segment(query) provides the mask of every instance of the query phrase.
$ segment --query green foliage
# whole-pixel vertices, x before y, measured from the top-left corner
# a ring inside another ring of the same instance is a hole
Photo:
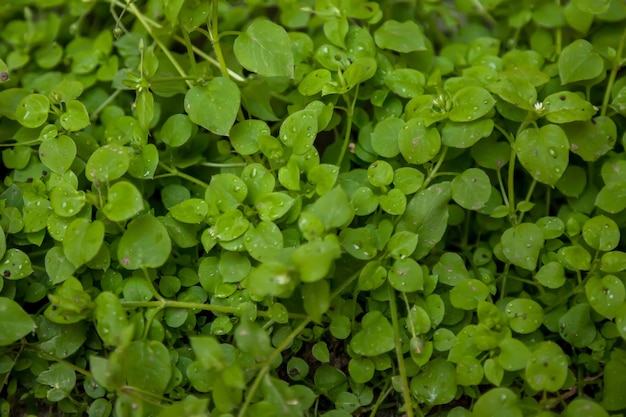
[[[604,416],[625,414],[626,352],[626,251],[622,239],[626,223],[626,78],[624,74],[626,5],[620,0],[455,1],[321,0],[292,1],[154,0],[139,2],[60,0],[8,0],[0,5],[0,123],[3,176],[0,192],[0,415],[179,416],[475,416]]]

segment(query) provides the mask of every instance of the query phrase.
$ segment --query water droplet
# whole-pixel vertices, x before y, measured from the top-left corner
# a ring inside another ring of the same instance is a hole
[[[556,158],[558,155],[557,150],[555,148],[551,147],[548,148],[548,153],[552,158]]]

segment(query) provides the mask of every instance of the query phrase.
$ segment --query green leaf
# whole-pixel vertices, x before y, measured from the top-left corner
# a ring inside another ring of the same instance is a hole
[[[77,150],[75,142],[68,135],[60,135],[55,138],[51,138],[43,140],[39,147],[38,151],[41,162],[45,165],[52,171],[58,174],[63,174],[69,170],[76,156]]]
[[[469,274],[466,268],[464,260],[462,259],[460,255],[454,252],[447,252],[442,255],[437,263],[433,268],[433,273],[437,274],[439,282],[451,286],[456,286],[469,278]]]
[[[219,210],[223,213],[236,208],[244,201],[248,193],[248,188],[245,182],[239,177],[229,173],[217,174],[212,176],[208,187],[205,192],[205,201],[210,205],[215,204]]]
[[[320,93],[323,89],[332,79],[331,72],[325,68],[321,68],[312,71],[307,74],[298,85],[298,90],[302,95],[307,96],[311,96]]]
[[[559,320],[559,332],[562,338],[574,346],[581,348],[591,344],[596,336],[596,329],[595,325],[592,321],[590,315],[591,309],[589,303],[581,303],[570,308]]]
[[[357,85],[366,81],[373,77],[377,69],[377,64],[375,59],[368,57],[357,57],[346,69],[343,74],[345,80],[348,88],[352,88]]]
[[[200,223],[205,219],[209,211],[209,207],[205,200],[197,198],[192,198],[181,202],[170,208],[170,213],[173,218],[184,223]]]
[[[29,128],[37,128],[44,124],[48,118],[48,116],[50,109],[50,102],[47,96],[40,94],[30,94],[23,98],[20,102],[15,111],[15,119],[23,126]]]
[[[473,408],[473,417],[488,417],[496,415],[500,417],[523,417],[523,412],[518,406],[518,395],[509,389],[507,388],[494,388],[480,395]]]
[[[408,163],[420,165],[432,160],[439,152],[441,147],[441,138],[438,130],[434,128],[427,128],[421,120],[415,118],[409,120],[400,131],[398,142],[398,146],[401,153],[404,158]]]
[[[330,306],[330,288],[327,280],[322,280],[310,283],[307,283],[302,286],[302,296],[304,309],[314,322],[321,323],[322,317],[328,310]]]
[[[124,351],[123,358],[123,370],[126,377],[127,384],[134,387],[160,396],[164,393],[170,380],[172,373],[172,367],[168,350],[161,342],[144,340],[133,341]]]
[[[172,147],[179,147],[184,145],[191,137],[194,131],[192,123],[187,115],[181,114],[175,114],[167,118],[160,131],[162,141]]]
[[[352,338],[350,342],[350,346],[354,352],[362,356],[371,357],[380,355],[393,349],[395,345],[393,335],[393,328],[383,314],[378,311],[372,311],[364,315],[361,321],[362,328]]]
[[[371,145],[373,150],[380,156],[388,158],[395,158],[400,152],[398,141],[404,123],[401,118],[389,117],[376,124],[374,130],[371,134]]]
[[[95,183],[107,183],[115,180],[123,176],[129,168],[130,162],[130,157],[126,148],[118,145],[111,144],[102,146],[93,152],[89,158],[85,167],[85,174],[88,180]]]
[[[426,256],[429,252],[442,238],[447,228],[448,212],[447,207],[450,197],[450,187],[449,183],[441,183],[432,186],[416,194],[407,205],[407,207],[396,228],[397,231],[409,231],[417,234],[419,238],[416,250],[413,256],[418,260]]]
[[[85,128],[91,124],[88,113],[83,103],[77,100],[71,100],[66,103],[66,110],[60,117],[60,123],[62,127],[68,131],[73,132],[81,130]]]
[[[421,370],[419,374],[411,379],[410,386],[411,393],[421,402],[425,403],[429,406],[448,404],[454,399],[457,388],[457,382],[455,366],[451,363],[441,358],[437,358],[428,362]]]
[[[568,138],[570,144],[570,148],[573,153],[579,155],[584,161],[595,161],[608,152],[613,149],[617,139],[617,129],[615,123],[611,118],[604,116],[598,116],[589,121],[568,123],[562,126]]]
[[[424,284],[423,271],[419,264],[414,260],[410,258],[405,258],[403,259],[398,259],[394,262],[393,266],[389,268],[388,275],[388,279],[391,286],[395,289],[401,292],[415,292],[423,289]]]
[[[618,272],[626,270],[626,253],[619,251],[612,251],[604,254],[601,259],[601,264],[600,268],[603,272],[612,273]]]
[[[537,101],[537,93],[535,88],[528,79],[524,78],[522,74],[519,74],[509,71],[500,74],[499,78],[494,82],[486,86],[491,92],[496,94],[505,101],[513,105],[514,107],[530,111],[534,109],[534,106]]]
[[[497,359],[498,364],[504,369],[511,372],[520,370],[526,368],[531,356],[531,351],[522,341],[512,338],[505,338],[499,345],[500,353]]]
[[[104,239],[105,229],[104,224],[100,221],[96,220],[92,222],[83,218],[77,218],[70,223],[63,238],[63,251],[68,260],[77,268],[88,262],[95,257],[103,243]]]
[[[617,411],[626,408],[626,398],[623,394],[622,388],[624,383],[626,383],[625,377],[626,375],[626,352],[621,349],[613,349],[610,355],[610,359],[606,364],[604,368],[603,385],[603,393],[602,404],[605,409],[609,411]]]
[[[374,33],[374,39],[377,46],[383,49],[388,49],[402,53],[406,53],[416,51],[422,51],[427,50],[424,36],[420,27],[414,21],[408,20],[403,22],[399,22],[394,20],[386,20]]]
[[[298,271],[303,282],[316,282],[326,277],[335,259],[339,258],[341,254],[339,243],[335,235],[328,234],[323,240],[314,241],[303,244],[292,252],[292,260]]]
[[[122,306],[118,297],[112,293],[106,291],[99,294],[95,300],[95,313],[96,329],[101,339],[109,346],[114,346],[125,345],[130,342],[133,329],[129,323],[126,312]]]
[[[245,120],[234,125],[230,131],[230,142],[234,149],[241,155],[251,155],[255,153],[259,150],[259,136],[270,135],[270,130],[267,124],[260,120]]]
[[[565,284],[566,279],[563,266],[559,262],[553,261],[542,266],[536,274],[534,278],[542,285],[548,288],[554,289],[559,288]]]
[[[294,74],[294,58],[291,46],[291,40],[284,28],[268,20],[262,19],[258,19],[253,21],[236,39],[233,48],[234,54],[241,65],[248,70],[263,76],[272,77],[286,77],[293,78]]]
[[[604,277],[592,276],[585,284],[585,293],[592,308],[603,316],[609,319],[613,318],[618,314],[621,307],[626,299],[626,289],[622,281],[616,275],[605,275]]]
[[[523,131],[519,134],[514,144],[516,152],[520,161],[524,167],[531,175],[535,179],[540,182],[554,187],[565,171],[567,167],[569,159],[568,141],[567,137],[562,129],[555,125],[547,125],[538,129],[530,128]]]
[[[256,200],[255,206],[259,214],[260,220],[271,222],[277,220],[287,213],[293,205],[295,201],[291,196],[283,192],[274,192],[272,193],[264,194]]]
[[[583,247],[579,245],[573,245],[560,248],[557,253],[559,262],[566,268],[572,270],[589,270],[591,267],[591,254]]]
[[[487,114],[493,107],[496,101],[486,89],[479,87],[471,86],[463,88],[456,92],[452,99],[453,106],[449,114],[449,120],[456,122],[466,122],[475,120],[480,118]]]
[[[8,346],[25,336],[35,329],[35,324],[31,317],[23,310],[17,302],[5,297],[0,297],[0,346]]]
[[[555,123],[567,123],[577,121],[590,121],[596,110],[593,105],[576,93],[567,91],[563,91],[549,95],[544,100],[545,117],[549,121]]]
[[[483,170],[476,168],[470,168],[460,175],[455,177],[451,183],[451,190],[454,201],[462,207],[469,210],[478,210],[484,207],[491,195],[491,184],[488,176]]]
[[[528,270],[535,270],[539,254],[544,245],[544,238],[541,229],[533,223],[523,223],[507,229],[503,234],[501,238],[503,254],[512,264]]]
[[[132,183],[125,181],[118,181],[109,188],[107,198],[107,203],[103,206],[102,211],[109,220],[119,222],[130,219],[144,209],[144,204],[141,193],[137,189]]]
[[[132,270],[144,268],[157,268],[163,265],[170,255],[171,247],[171,242],[167,231],[164,225],[152,215],[148,214],[137,218],[130,222],[120,240],[118,248],[118,258],[122,266],[126,269]]]
[[[514,332],[525,334],[531,333],[539,328],[543,321],[544,314],[541,305],[530,299],[525,299],[520,298],[510,301],[505,308],[505,313],[509,320],[509,326]]]
[[[344,250],[357,259],[366,260],[372,259],[377,253],[377,239],[374,231],[370,228],[365,227],[356,229],[350,228],[342,230],[339,236],[339,239]]]
[[[535,346],[525,371],[525,378],[528,384],[534,389],[538,391],[543,391],[556,392],[561,389],[566,380],[568,371],[568,358],[556,343],[549,341],[544,341]]]
[[[450,292],[450,303],[456,308],[467,310],[475,310],[480,302],[486,300],[489,296],[489,288],[481,281],[474,279],[466,279],[455,286]]]
[[[564,47],[560,55],[558,63],[559,69],[559,74],[562,84],[566,84],[594,79],[604,71],[604,63],[602,58],[594,49],[591,43],[584,39],[579,39]]]
[[[387,194],[379,196],[378,201],[381,209],[387,213],[394,215],[400,215],[404,213],[406,208],[407,200],[405,194],[401,191],[397,189],[391,189]]]
[[[312,205],[309,206],[304,210],[313,213],[317,218],[321,220],[327,230],[343,226],[348,224],[354,216],[354,209],[351,204],[346,193],[343,188],[337,186],[316,200]]]
[[[76,375],[74,370],[66,364],[60,363],[54,363],[46,370],[39,374],[36,380],[38,383],[50,386],[51,388],[47,393],[47,398],[51,401],[59,401],[64,398],[67,397],[74,388],[76,383]]]
[[[425,78],[424,74],[416,70],[409,68],[398,68],[393,70],[388,74],[386,76],[384,80],[386,86],[393,92],[399,96],[405,98],[413,98],[422,94],[424,90]]]
[[[618,246],[620,239],[620,232],[616,222],[606,216],[600,215],[601,216],[596,216],[589,220],[583,225],[582,232],[584,240],[591,248],[607,252],[613,250]]]
[[[191,121],[215,134],[224,136],[228,134],[235,121],[240,108],[240,91],[237,85],[229,79],[222,77],[215,77],[210,82],[203,86],[194,86],[186,93],[184,101],[184,107]]]
[[[483,138],[488,137],[492,132],[494,128],[494,122],[490,119],[483,119],[467,122],[458,122],[446,121],[443,127],[441,135],[442,143],[444,145],[456,148],[467,148],[471,147]]]

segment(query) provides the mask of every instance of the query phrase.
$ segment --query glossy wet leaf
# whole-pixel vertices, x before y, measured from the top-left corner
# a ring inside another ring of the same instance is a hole
[[[158,395],[162,395],[166,388],[171,376],[172,372],[168,351],[166,347],[161,343],[157,341],[140,340],[134,341],[124,350],[124,372],[128,384],[138,388]]]
[[[411,379],[410,385],[411,393],[417,397],[420,402],[423,402],[431,406],[438,405],[447,404],[453,400],[456,393],[457,383],[455,366],[451,363],[441,358],[436,358],[425,365],[419,374]]]
[[[562,265],[559,262],[553,261],[542,266],[536,274],[534,278],[542,285],[546,287],[554,289],[559,288],[565,284],[566,280],[564,269]]]
[[[384,81],[386,86],[400,97],[407,98],[413,98],[422,94],[424,90],[425,78],[424,74],[416,70],[408,68],[399,68],[392,71],[386,76]]]
[[[259,137],[263,135],[269,135],[270,131],[269,128],[265,122],[258,120],[245,120],[233,126],[230,132],[230,142],[235,150],[242,155],[249,155],[253,154],[259,150]]]
[[[478,417],[487,417],[496,414],[503,417],[522,417],[523,415],[522,411],[518,405],[518,396],[514,392],[507,388],[494,388],[480,395],[473,408],[473,416]]]
[[[428,128],[418,119],[410,119],[404,126],[400,132],[398,143],[399,149],[402,155],[408,163],[421,165],[433,159],[438,154],[441,147],[441,139],[438,129]]]
[[[0,327],[0,346],[7,346],[17,341],[28,334],[35,329],[35,324],[31,317],[26,313],[18,303],[6,297],[0,297],[0,323],[3,323]]]
[[[447,252],[442,255],[437,263],[433,268],[433,272],[437,274],[440,282],[450,286],[456,286],[470,277],[466,267],[465,262],[460,255],[454,252]]]
[[[349,254],[358,259],[367,260],[371,259],[377,254],[376,241],[376,237],[371,228],[359,228],[357,229],[349,228],[344,230],[339,234],[339,239],[343,249],[349,253]]]
[[[405,194],[401,191],[397,189],[391,189],[387,194],[379,196],[378,201],[381,209],[388,213],[392,215],[400,215],[404,213],[407,205],[407,200]]]
[[[406,258],[402,259],[398,259],[394,262],[393,266],[388,269],[388,280],[390,285],[395,289],[402,292],[414,292],[423,289],[423,271],[419,264],[411,258]]]
[[[293,77],[294,71],[294,60],[293,53],[291,49],[291,41],[285,29],[269,20],[261,19],[253,21],[236,39],[233,48],[234,53],[241,65],[248,70],[263,76],[272,77]]]
[[[613,251],[603,254],[601,260],[600,269],[604,272],[613,273],[622,271],[626,269],[626,253],[619,251]]]
[[[368,57],[357,57],[346,69],[343,75],[349,89],[372,78],[376,72],[377,64],[375,59]]]
[[[69,170],[76,156],[77,149],[74,141],[68,135],[61,135],[55,138],[45,139],[41,144],[38,151],[41,162],[45,165],[52,171],[58,174],[62,174]]]
[[[506,338],[499,344],[500,352],[499,356],[497,357],[497,361],[500,366],[507,371],[517,371],[526,368],[531,356],[531,350],[521,341],[514,338]]]
[[[470,168],[452,180],[451,185],[452,199],[462,207],[471,210],[477,210],[485,206],[491,195],[491,184],[488,176],[483,170],[476,168]]]
[[[374,32],[374,39],[378,47],[404,53],[426,50],[424,36],[420,27],[414,22],[409,20],[404,22],[400,22],[393,20],[388,20]]]
[[[606,275],[602,277],[592,276],[585,284],[585,293],[592,308],[603,316],[607,318],[611,319],[617,315],[626,298],[626,289],[622,281],[616,275]]]
[[[137,218],[130,222],[120,240],[118,248],[118,258],[122,266],[126,269],[132,270],[144,268],[157,268],[164,264],[170,255],[171,247],[171,241],[166,228],[163,224],[152,215],[148,214]]]
[[[603,251],[610,251],[616,248],[620,240],[620,231],[615,221],[605,216],[601,215],[592,218],[583,225],[582,232],[584,240],[591,248]]]
[[[540,327],[543,321],[544,314],[542,306],[535,301],[528,299],[519,298],[508,302],[505,308],[505,313],[509,320],[509,326],[514,332],[525,334],[531,333]]]
[[[236,84],[229,79],[222,77],[215,77],[210,82],[203,86],[197,86],[193,87],[186,93],[184,103],[185,109],[191,121],[217,135],[227,135],[230,129],[233,125],[240,107],[240,91]]]
[[[487,114],[495,104],[495,100],[487,90],[482,87],[464,87],[452,97],[453,105],[452,109],[449,113],[449,119],[455,122],[466,122],[478,119]]]
[[[312,71],[307,74],[302,80],[298,86],[298,90],[302,95],[309,96],[317,94],[322,91],[325,85],[329,83],[332,79],[330,71],[324,68],[320,68]]]
[[[363,316],[361,323],[362,328],[352,338],[350,342],[350,346],[354,352],[362,356],[371,357],[379,355],[392,350],[394,346],[393,330],[391,325],[385,316],[381,313],[377,311],[372,311]]]
[[[390,117],[383,120],[374,126],[374,130],[371,134],[371,144],[372,148],[378,155],[389,158],[392,158],[396,156],[401,152],[398,143],[398,139],[405,122],[398,118]]]
[[[545,111],[545,116],[548,121],[555,123],[565,123],[577,121],[585,121],[590,120],[596,111],[593,105],[576,93],[566,91],[562,91],[550,95],[544,99],[543,103]]]
[[[586,161],[594,161],[614,148],[617,138],[617,129],[614,121],[606,116],[598,116],[588,121],[568,123],[562,126],[568,138],[570,145],[570,149],[574,154],[578,155]]]
[[[94,299],[96,305],[95,310],[96,329],[100,337],[107,345],[112,346],[124,345],[129,342],[132,336],[132,328],[129,323],[126,312],[123,308],[117,296],[110,292],[103,292]]]
[[[63,251],[68,260],[73,263],[75,267],[79,267],[94,258],[100,249],[104,239],[105,228],[103,223],[97,220],[93,222],[83,218],[77,218],[70,223],[66,231],[63,241]]]
[[[559,332],[562,338],[571,344],[576,347],[582,347],[590,344],[596,336],[596,328],[590,317],[591,309],[589,303],[581,303],[570,308],[559,320]]]
[[[501,238],[503,254],[511,263],[524,269],[531,270],[535,269],[540,250],[544,247],[544,239],[543,234],[540,228],[534,224],[530,223],[523,223],[508,229],[503,233]]]
[[[89,158],[85,167],[85,176],[92,182],[104,183],[115,180],[123,176],[129,168],[130,164],[130,156],[126,148],[113,144],[103,146],[94,151]]]
[[[341,254],[339,243],[334,235],[329,235],[323,240],[314,241],[303,244],[292,253],[292,260],[300,275],[301,280],[308,283],[319,281],[327,276],[335,259],[339,258]]]
[[[560,248],[557,253],[559,262],[567,269],[572,270],[589,270],[591,267],[591,254],[583,247],[579,245],[573,245]]]
[[[583,39],[578,39],[565,47],[562,52],[558,60],[559,68],[559,75],[563,84],[589,80],[598,76],[604,69],[604,63],[601,57],[594,49],[591,43]]]
[[[467,310],[472,310],[476,308],[479,302],[483,301],[489,297],[489,288],[481,281],[474,279],[466,279],[455,286],[450,292],[450,303],[456,308]]]
[[[49,196],[52,208],[57,215],[63,217],[72,217],[78,213],[86,203],[85,192],[75,190],[72,186],[66,183],[62,183],[52,189]]]
[[[48,118],[48,116],[50,109],[50,102],[47,96],[40,94],[30,94],[22,99],[15,111],[15,116],[18,122],[23,126],[29,128],[36,128],[44,124]]]
[[[537,100],[537,93],[535,87],[525,78],[521,74],[517,74],[509,71],[500,74],[499,78],[494,82],[487,86],[488,90],[497,95],[505,101],[517,108],[528,110],[532,110]]]
[[[567,137],[561,128],[555,125],[547,125],[538,129],[530,128],[521,132],[515,143],[515,149],[520,161],[533,178],[540,182],[554,187],[567,168],[569,157]]]
[[[538,391],[544,390],[551,392],[555,392],[561,389],[566,380],[568,371],[568,359],[560,346],[553,342],[549,341],[544,341],[535,346],[533,350],[525,370],[525,378],[528,384],[534,389]]]
[[[176,114],[171,116],[166,120],[161,129],[161,135],[163,142],[172,147],[179,147],[183,145],[191,138],[193,131],[193,125],[188,116],[181,114]]]
[[[426,255],[440,240],[443,236],[447,227],[448,213],[447,207],[450,197],[450,187],[449,183],[440,183],[432,186],[416,194],[407,205],[404,215],[401,217],[396,230],[401,231],[407,230],[418,234],[419,238],[414,257],[419,260]]]
[[[225,173],[212,176],[208,187],[205,192],[205,200],[208,204],[213,202],[222,213],[237,208],[246,198],[248,191],[247,185],[241,178],[229,173]]]
[[[203,199],[195,198],[191,198],[180,203],[170,208],[170,215],[177,220],[184,223],[199,223],[203,221],[207,215],[209,210],[208,204]]]
[[[60,117],[61,126],[68,131],[72,132],[82,130],[91,124],[87,111],[83,103],[77,100],[71,100],[66,103],[66,111]]]
[[[144,209],[144,203],[141,194],[132,183],[125,181],[119,181],[112,185],[109,189],[107,197],[107,202],[102,209],[103,212],[110,220],[118,222],[130,219]]]

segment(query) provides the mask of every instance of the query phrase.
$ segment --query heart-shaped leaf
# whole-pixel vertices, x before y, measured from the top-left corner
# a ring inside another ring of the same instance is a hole
[[[350,346],[354,352],[360,355],[370,357],[380,355],[393,349],[395,345],[393,334],[393,328],[385,316],[380,311],[372,311],[363,316],[361,323],[362,329],[353,336],[350,342]]]
[[[194,86],[185,94],[184,105],[185,109],[191,121],[217,135],[227,135],[234,123],[240,107],[240,91],[237,85],[229,79],[222,77],[216,77],[204,86]]]
[[[118,258],[122,266],[127,269],[132,270],[144,268],[157,268],[163,265],[170,255],[171,247],[171,241],[166,228],[162,223],[153,216],[149,214],[137,218],[129,223],[127,229],[121,237],[118,248]]]

